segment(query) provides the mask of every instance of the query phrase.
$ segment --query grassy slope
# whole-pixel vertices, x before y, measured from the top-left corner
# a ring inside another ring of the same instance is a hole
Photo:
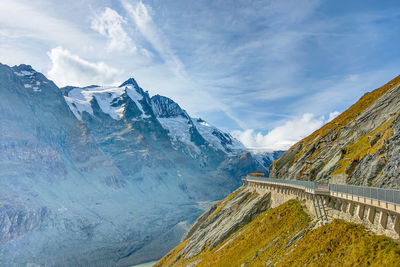
[[[350,266],[365,265],[398,266],[400,262],[400,246],[391,239],[369,233],[363,226],[339,220],[335,220],[330,224],[318,228],[314,230],[309,230],[310,218],[303,210],[300,203],[293,199],[276,208],[271,209],[261,214],[248,224],[233,234],[217,247],[212,250],[205,248],[202,253],[192,259],[186,260],[182,257],[177,257],[189,240],[184,241],[158,262],[155,266],[185,266],[192,262],[197,262],[197,266],[240,266],[243,262],[248,266],[263,266],[267,263],[277,266]],[[293,239],[301,230],[305,236],[290,244],[289,241]]]
[[[330,224],[322,226],[310,232],[299,242],[295,248],[278,266],[378,266],[400,266],[400,248],[399,244],[386,237],[373,234],[367,231],[363,226],[341,220],[335,220]]]

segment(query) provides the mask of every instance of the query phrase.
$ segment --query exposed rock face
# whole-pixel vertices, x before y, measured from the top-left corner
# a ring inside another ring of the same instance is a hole
[[[379,89],[365,95],[356,103],[336,118],[312,134],[291,147],[285,154],[270,167],[270,176],[286,179],[299,179],[338,183],[345,183],[370,186],[400,188],[400,173],[397,168],[400,164],[400,130],[400,121],[399,117],[400,107],[400,75]]]
[[[102,87],[94,85],[83,88],[71,87],[59,88],[44,76],[26,65],[11,67],[0,64],[0,266],[36,264],[51,266],[125,266],[159,258],[178,243],[187,226],[203,211],[204,203],[209,203],[222,198],[241,185],[240,177],[248,172],[262,168],[237,140],[200,119],[192,118],[169,98],[158,96],[151,98],[132,78],[117,87]]]
[[[160,118],[166,118],[177,117],[181,116],[184,117],[188,117],[188,115],[181,109],[179,105],[170,99],[166,97],[158,95],[156,95],[151,98],[151,101],[154,112],[155,115]]]
[[[248,190],[241,188],[236,191],[228,198],[216,204],[207,212],[200,217],[190,228],[183,238],[183,240],[190,238],[190,240],[181,253],[188,259],[197,255],[207,246],[211,249],[216,247],[233,233],[254,219],[259,214],[269,208],[270,204],[270,195],[266,194],[261,196],[252,193]]]

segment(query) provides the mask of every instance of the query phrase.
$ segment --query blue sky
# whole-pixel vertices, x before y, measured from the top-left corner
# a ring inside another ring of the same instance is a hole
[[[25,63],[46,74],[59,85],[118,84],[132,76],[152,95],[159,94],[165,95],[175,100],[193,116],[200,117],[219,127],[232,133],[249,147],[259,147],[269,149],[284,149],[321,126],[353,103],[366,92],[375,89],[399,74],[400,58],[400,1],[343,1],[295,0],[289,1],[149,0],[98,0],[62,1],[38,0],[34,1],[16,0],[2,0],[0,7],[0,62],[11,65]]]

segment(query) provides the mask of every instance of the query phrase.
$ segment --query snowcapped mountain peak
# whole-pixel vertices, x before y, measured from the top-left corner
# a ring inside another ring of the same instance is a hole
[[[144,122],[152,117],[157,120],[168,133],[174,148],[190,151],[189,154],[195,157],[207,150],[220,151],[226,154],[234,155],[242,153],[245,149],[242,144],[227,133],[221,131],[200,118],[193,118],[173,100],[167,97],[159,95],[155,95],[150,98],[148,93],[143,91],[134,79],[130,78],[118,87],[110,87],[94,85],[80,88],[78,87],[67,87],[61,88],[66,102],[77,119],[81,120],[85,120],[84,114],[97,117],[102,113],[109,115],[112,119],[117,120],[126,119],[130,121],[140,121]]]
[[[103,113],[108,114],[113,120],[121,120],[125,115],[126,106],[130,103],[129,99],[136,105],[139,115],[137,116],[143,119],[151,117],[146,114],[143,108],[143,101],[148,102],[145,98],[146,96],[142,89],[138,87],[135,81],[131,78],[118,87],[112,87],[92,85],[85,87],[65,87],[60,90],[62,90],[66,101],[71,110],[77,118],[77,119],[82,120],[83,113],[85,112],[93,116],[94,115],[93,106],[96,101],[98,105]],[[134,81],[135,85],[128,81]]]
[[[119,87],[123,87],[126,86],[131,85],[136,88],[140,88],[139,87],[135,79],[133,78],[129,78],[129,79],[122,83]]]

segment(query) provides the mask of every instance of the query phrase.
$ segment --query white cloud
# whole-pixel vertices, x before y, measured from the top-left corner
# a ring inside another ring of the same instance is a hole
[[[303,138],[307,136],[327,122],[323,117],[318,117],[310,113],[304,113],[301,117],[286,121],[284,124],[273,129],[265,135],[259,132],[257,134],[252,128],[244,131],[237,130],[232,132],[232,135],[243,143],[246,147],[253,148],[258,148],[268,150],[285,150]],[[338,115],[334,112],[329,115],[329,119],[336,115]]]
[[[35,7],[35,4],[31,1],[28,3],[18,0],[1,0],[0,9],[0,25],[3,27],[2,32],[12,32],[13,37],[21,37],[36,38],[40,40],[48,41],[66,44],[74,46],[91,43],[90,38],[78,27],[72,23],[58,18],[45,10]]]
[[[109,39],[109,43],[108,48],[111,50],[124,50],[128,48],[131,51],[136,51],[137,49],[128,35],[123,28],[122,24],[126,24],[126,20],[114,10],[110,8],[106,7],[103,13],[94,17],[91,23],[91,28]]]
[[[93,63],[83,59],[67,50],[61,47],[55,47],[48,54],[52,62],[52,66],[47,74],[49,78],[55,81],[58,86],[64,86],[68,85],[83,86],[102,83],[109,84],[115,82],[114,79],[118,71],[102,62]]]
[[[339,115],[340,115],[340,112],[336,111],[332,112],[329,114],[329,116],[327,123],[328,122],[329,122],[335,118]]]
[[[176,75],[185,78],[186,76],[183,63],[180,60],[172,51],[169,44],[168,39],[164,35],[158,28],[155,23],[154,23],[149,11],[149,8],[140,1],[134,7],[126,1],[122,1],[123,5],[127,11],[134,21],[138,29],[144,37],[153,47],[159,54],[163,59],[167,65],[171,68]]]

